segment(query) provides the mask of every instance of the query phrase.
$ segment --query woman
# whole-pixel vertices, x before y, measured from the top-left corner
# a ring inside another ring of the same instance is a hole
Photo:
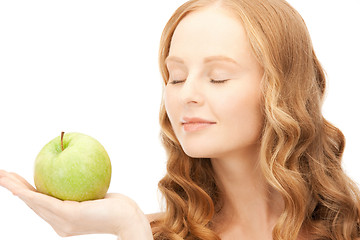
[[[341,161],[345,140],[341,131],[325,120],[320,112],[325,90],[325,79],[323,70],[315,55],[307,29],[300,15],[283,0],[194,0],[186,3],[176,11],[164,29],[160,47],[160,66],[164,82],[164,91],[160,114],[161,134],[168,159],[166,176],[158,184],[166,200],[166,209],[164,213],[145,216],[132,200],[120,194],[107,195],[105,199],[79,203],[59,200],[40,194],[22,178],[14,173],[0,172],[0,183],[22,199],[52,226],[59,235],[66,236],[94,233],[112,233],[123,239],[324,239],[359,239],[360,196],[358,187],[342,170]]]

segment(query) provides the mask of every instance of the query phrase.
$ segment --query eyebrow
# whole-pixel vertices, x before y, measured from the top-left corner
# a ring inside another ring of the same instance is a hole
[[[212,56],[204,58],[204,64],[216,61],[223,61],[232,63],[238,65],[238,63],[233,59],[232,58],[221,55],[216,55],[218,56]],[[165,60],[165,64],[166,64],[170,61],[176,62],[179,63],[184,64],[184,62],[181,58],[174,56],[168,56]]]

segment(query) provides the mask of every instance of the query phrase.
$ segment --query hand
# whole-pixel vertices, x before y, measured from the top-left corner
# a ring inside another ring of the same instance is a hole
[[[105,198],[97,200],[80,202],[70,201],[63,201],[38,192],[36,189],[23,178],[17,174],[0,170],[0,185],[6,188],[25,202],[33,211],[50,224],[57,234],[63,237],[96,233],[105,233],[117,235],[123,240],[130,239],[153,239],[151,231],[150,225],[145,216],[134,201],[127,197],[121,194],[107,194]]]

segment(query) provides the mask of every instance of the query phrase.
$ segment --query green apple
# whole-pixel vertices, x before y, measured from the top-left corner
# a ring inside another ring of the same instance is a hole
[[[56,137],[43,147],[37,156],[35,161],[34,178],[36,189],[40,192],[57,198],[62,200],[83,201],[104,198],[109,188],[111,177],[111,163],[108,155],[105,149],[96,139],[81,133],[67,133],[66,135],[62,132],[61,136]]]

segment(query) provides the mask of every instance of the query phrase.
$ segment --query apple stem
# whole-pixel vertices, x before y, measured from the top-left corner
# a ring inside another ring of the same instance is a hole
[[[63,140],[64,132],[61,132],[61,147],[62,151],[64,151],[63,142]]]

